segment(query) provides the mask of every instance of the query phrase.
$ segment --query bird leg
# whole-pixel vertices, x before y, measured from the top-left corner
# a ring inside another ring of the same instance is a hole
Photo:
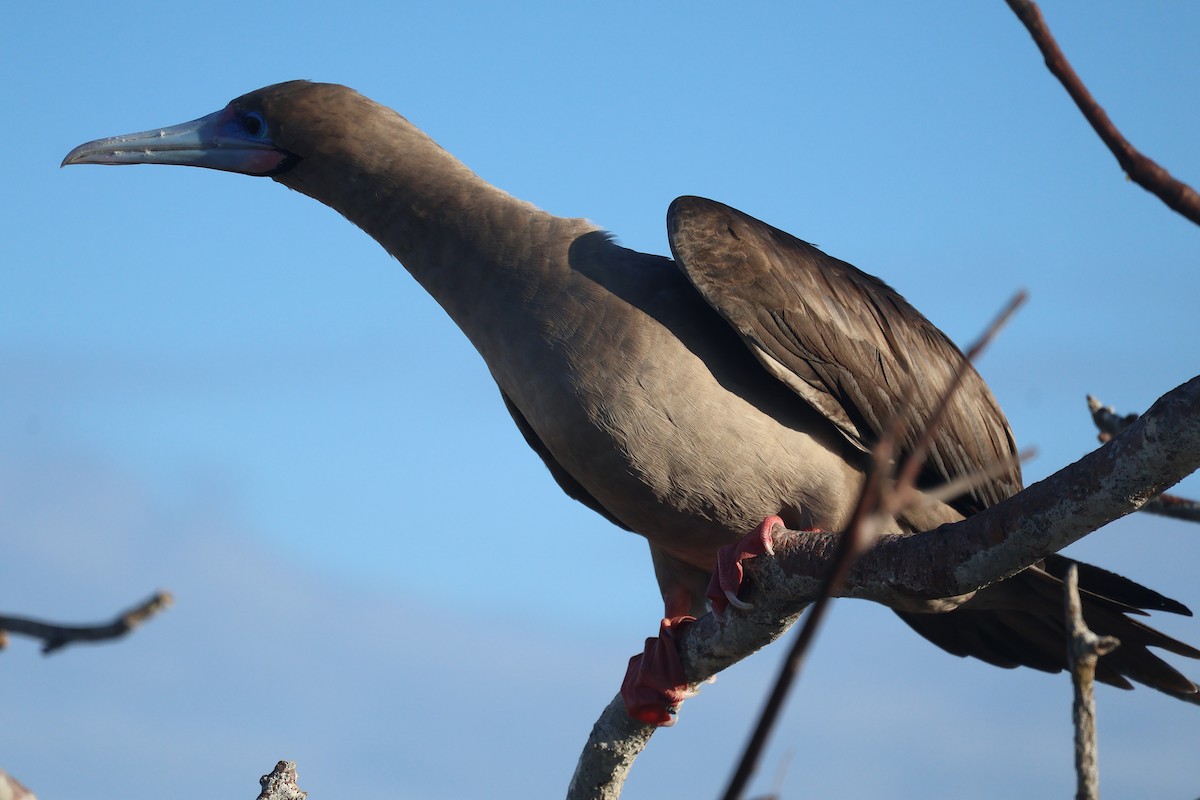
[[[684,586],[678,586],[670,592],[665,601],[665,616],[661,622],[658,636],[646,638],[644,652],[631,657],[621,689],[627,712],[632,719],[662,727],[668,727],[674,724],[678,709],[684,699],[693,693],[687,683],[678,652],[675,635],[682,627],[695,621],[695,617],[685,613],[690,605],[690,593]]]
[[[717,554],[717,565],[714,571],[706,594],[710,601],[713,610],[719,617],[730,605],[741,610],[749,610],[753,605],[740,599],[737,594],[744,577],[742,561],[764,554],[773,555],[773,535],[776,529],[783,531],[786,527],[780,517],[772,515],[763,520],[753,531],[734,543],[720,548]]]
[[[631,657],[621,689],[627,712],[632,719],[661,727],[668,727],[674,724],[679,706],[690,693],[679,657],[674,636],[678,628],[695,621],[694,617],[687,615],[662,619],[658,637],[647,637],[644,652]]]
[[[696,692],[688,685],[678,653],[675,636],[682,627],[695,621],[695,617],[687,614],[691,604],[690,592],[684,586],[676,586],[665,599],[665,616],[661,622],[658,636],[646,638],[644,652],[631,657],[621,691],[629,717],[645,723],[667,728],[674,724],[678,709],[683,700]],[[742,561],[764,554],[773,555],[773,534],[786,527],[778,516],[771,516],[736,543],[719,548],[716,569],[711,578],[707,593],[714,611],[719,615],[730,605],[743,610],[753,607],[736,596],[744,576]]]

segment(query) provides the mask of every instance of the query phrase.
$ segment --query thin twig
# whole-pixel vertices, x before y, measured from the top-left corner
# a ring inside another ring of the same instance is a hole
[[[1191,522],[1200,522],[1200,502],[1167,493],[1163,493],[1146,504],[1142,511],[1153,514]]]
[[[142,603],[124,612],[108,623],[89,626],[69,626],[9,615],[0,615],[0,631],[27,636],[42,640],[42,652],[47,654],[76,642],[95,642],[113,639],[123,636],[156,614],[170,606],[173,597],[168,593],[160,591]]]
[[[1139,415],[1135,413],[1124,415],[1118,414],[1113,406],[1104,406],[1096,396],[1087,395],[1086,400],[1094,423],[1099,431],[1098,438],[1101,443],[1106,442],[1123,431],[1136,421]]]
[[[1082,606],[1078,591],[1077,565],[1070,563],[1064,582],[1064,597],[1068,630],[1068,663],[1074,686],[1073,718],[1075,729],[1075,764],[1077,779],[1076,800],[1099,800],[1098,763],[1094,692],[1094,677],[1098,658],[1112,651],[1121,643],[1113,636],[1098,636],[1087,627],[1082,614]]]
[[[1030,0],[1005,0],[1027,29],[1044,57],[1048,69],[1062,84],[1102,141],[1114,155],[1127,176],[1139,185],[1159,198],[1172,209],[1195,223],[1200,225],[1200,196],[1189,186],[1175,179],[1168,171],[1133,147],[1117,129],[1103,109],[1099,105],[1068,62],[1048,28],[1038,6]]]

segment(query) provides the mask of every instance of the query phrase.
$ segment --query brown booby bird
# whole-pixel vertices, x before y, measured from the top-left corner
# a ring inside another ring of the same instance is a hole
[[[777,522],[793,529],[842,530],[862,483],[869,449],[893,415],[904,418],[901,451],[909,450],[963,356],[945,335],[883,282],[735,209],[694,196],[675,199],[666,217],[673,259],[630,251],[589,221],[555,217],[486,183],[401,116],[345,87],[297,80],[256,90],[191,123],[85,143],[66,156],[65,164],[178,164],[270,177],[339,211],[393,254],[446,310],[482,355],[516,424],[563,490],[615,524],[646,537],[667,611],[664,632],[703,611],[719,548],[746,537],[762,545]],[[1006,667],[1026,666],[1055,673],[1066,666],[1060,578],[1070,561],[1055,555],[1000,583],[948,602],[909,602],[895,612],[917,632],[949,652]],[[933,487],[1002,462],[1013,466],[948,503],[933,502],[901,512],[887,527],[897,533],[928,530],[998,503],[1022,488],[1011,429],[983,380],[970,368],[933,443],[920,486]],[[1099,661],[1098,679],[1128,689],[1131,679],[1195,703],[1198,687],[1147,649],[1152,646],[1197,659],[1200,652],[1128,617],[1145,609],[1190,613],[1180,604],[1113,573],[1081,564],[1085,616],[1096,633],[1116,635],[1123,645]],[[651,643],[644,658],[635,656],[623,691],[631,714],[646,721],[669,725],[682,681],[673,647]],[[714,600],[738,603],[736,578],[720,582]]]

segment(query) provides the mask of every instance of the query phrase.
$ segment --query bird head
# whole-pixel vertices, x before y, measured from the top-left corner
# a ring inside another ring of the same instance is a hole
[[[295,80],[262,88],[233,99],[224,109],[181,124],[90,141],[73,149],[62,162],[62,166],[77,164],[125,165],[130,164],[163,164],[201,167],[258,176],[281,176],[309,156],[325,155],[321,151],[353,134],[356,119],[362,119],[367,106],[376,105],[349,88],[334,84]]]
[[[260,88],[234,99],[225,108],[186,123],[91,141],[74,148],[61,165],[84,164],[118,165],[135,164],[162,164],[201,167],[256,176],[267,176],[330,205],[354,218],[353,206],[379,195],[379,184],[370,177],[390,172],[389,184],[402,183],[408,178],[402,172],[406,165],[417,171],[434,162],[445,176],[464,168],[400,115],[343,85],[296,80]]]
[[[77,164],[125,165],[130,164],[164,164],[201,167],[258,176],[276,175],[293,167],[300,158],[281,142],[267,101],[272,92],[285,89],[292,84],[279,84],[239,97],[220,110],[186,123],[90,141],[75,148],[63,159],[62,166]]]

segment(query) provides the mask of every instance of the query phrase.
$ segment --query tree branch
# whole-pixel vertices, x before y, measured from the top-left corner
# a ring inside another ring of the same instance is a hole
[[[1149,500],[1200,467],[1200,376],[1166,394],[1121,435],[1071,465],[1002,502],[960,522],[910,536],[885,535],[861,557],[851,573],[846,595],[893,603],[909,598],[932,599],[967,593],[1016,572],[1070,544],[1111,521],[1143,508]],[[782,558],[764,560],[764,568],[779,569],[791,591],[800,590],[816,584],[811,559],[819,560],[837,534],[806,533],[777,548]]]
[[[1073,718],[1075,729],[1075,762],[1077,778],[1076,800],[1099,800],[1098,762],[1094,692],[1094,678],[1098,658],[1112,651],[1121,643],[1113,636],[1097,636],[1087,627],[1083,618],[1082,605],[1078,591],[1078,567],[1073,563],[1069,566],[1064,583],[1064,599],[1068,629],[1068,663],[1074,686]]]
[[[296,762],[279,761],[271,773],[260,777],[259,782],[262,789],[256,800],[303,800],[307,799],[307,793],[299,789],[297,782]]]
[[[94,642],[120,638],[170,605],[173,597],[167,592],[158,592],[147,600],[119,615],[109,623],[90,626],[70,626],[40,621],[16,616],[0,615],[0,632],[8,632],[43,640],[42,652],[47,654],[76,642]]]
[[[1199,376],[1163,396],[1121,435],[1073,464],[1002,502],[963,521],[914,535],[882,535],[855,561],[840,595],[870,599],[893,605],[963,595],[1013,574],[1112,521],[1142,508],[1150,499],[1200,467],[1200,380]],[[750,611],[729,610],[720,621],[710,613],[680,632],[679,649],[687,681],[696,684],[776,640],[816,596],[838,545],[838,533],[790,532],[777,540],[775,557],[762,556],[746,563],[754,606]],[[569,800],[617,798],[631,764],[655,729],[627,719],[619,695],[607,708],[584,749],[568,794]]]
[[[36,800],[35,794],[5,771],[0,770],[0,800]]]
[[[1140,510],[1144,512],[1186,521],[1200,522],[1200,502],[1171,494],[1163,493],[1150,501]]]
[[[1144,512],[1186,521],[1200,522],[1200,502],[1167,493],[1163,493],[1149,501],[1141,510]],[[1112,406],[1103,406],[1095,396],[1087,395],[1087,401],[1093,420],[1100,432],[1098,437],[1101,442],[1106,442],[1124,430],[1138,418],[1138,414],[1119,415]]]
[[[1128,177],[1163,201],[1167,206],[1195,223],[1200,225],[1200,196],[1189,186],[1175,179],[1167,170],[1132,146],[1117,129],[1072,68],[1048,28],[1038,6],[1030,0],[1005,0],[1025,26],[1043,55],[1048,69],[1062,84],[1100,138],[1113,154]]]

